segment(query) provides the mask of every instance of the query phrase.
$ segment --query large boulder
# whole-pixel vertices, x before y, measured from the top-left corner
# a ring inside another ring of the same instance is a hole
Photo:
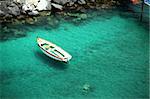
[[[10,5],[12,3],[5,1],[0,1],[0,16],[4,16],[8,14],[9,13],[9,9],[8,9],[7,5]]]
[[[47,10],[51,10],[51,0],[14,0],[14,1],[23,5],[22,7],[23,11],[27,11],[28,10],[32,11],[36,10],[40,11]]]
[[[47,10],[51,10],[51,2],[48,0],[38,0],[41,2],[38,2],[37,6],[36,4],[36,8],[38,11]]]
[[[5,11],[4,13],[1,9],[0,12],[0,16],[4,16],[5,15]]]
[[[16,4],[12,3],[12,4],[8,6],[9,14],[16,16],[20,15],[20,10],[18,6]]]

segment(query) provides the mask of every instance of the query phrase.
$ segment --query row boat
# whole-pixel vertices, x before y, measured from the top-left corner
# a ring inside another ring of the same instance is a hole
[[[64,62],[68,62],[72,57],[71,55],[58,46],[54,44],[53,43],[46,40],[38,37],[37,40],[38,45],[43,53],[52,58],[56,60]]]

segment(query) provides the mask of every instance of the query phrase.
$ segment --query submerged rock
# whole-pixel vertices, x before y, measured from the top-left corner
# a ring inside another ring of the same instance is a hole
[[[5,26],[5,24],[3,24],[1,30],[2,32],[0,34],[0,41],[9,40],[7,39],[14,38],[25,37],[26,35],[26,34],[23,29],[24,28],[18,28],[18,25],[15,26],[14,24],[13,26],[11,25],[10,24]]]
[[[87,19],[87,14],[81,14],[80,17],[82,19]]]
[[[38,15],[43,16],[48,16],[52,13],[49,11],[42,11],[38,13],[40,14]]]
[[[14,35],[14,36],[18,38],[23,37],[27,36],[25,35],[27,34],[23,32],[18,30],[15,30]]]
[[[12,18],[15,18],[21,15],[22,16],[26,17],[30,16],[35,16],[42,15],[43,17],[43,14],[41,14],[42,11],[47,11],[48,15],[49,15],[50,11],[54,12],[54,13],[62,11],[73,12],[79,12],[86,13],[86,9],[89,8],[103,9],[110,8],[111,5],[116,4],[116,0],[114,3],[114,0],[4,0],[0,1],[0,22],[3,21],[11,21]],[[74,17],[78,18],[78,20],[82,19],[86,19],[87,17],[87,15],[83,14],[84,15],[76,14],[68,14],[68,16]],[[54,8],[56,9],[52,9],[52,7]]]
[[[82,91],[85,93],[89,92],[91,90],[91,86],[88,84],[84,84],[82,88]]]
[[[48,17],[47,20],[48,24],[50,28],[58,28],[59,24],[59,22],[56,18],[50,17]]]
[[[23,23],[17,19],[14,19],[13,23],[11,24],[14,25],[19,25]]]
[[[34,24],[34,19],[32,18],[27,18],[26,21],[26,23],[30,24]]]
[[[84,14],[80,13],[82,14],[78,13],[66,13],[66,15],[77,18],[77,20],[83,19],[87,19],[87,14],[82,13]]]
[[[66,13],[67,16],[76,17],[80,16],[79,15],[78,13]]]

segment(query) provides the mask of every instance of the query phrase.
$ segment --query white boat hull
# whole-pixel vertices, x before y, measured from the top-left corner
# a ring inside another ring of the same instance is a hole
[[[52,43],[40,38],[37,38],[37,41],[38,45],[43,53],[51,58],[52,58],[59,61],[68,62],[72,57],[72,56],[61,48]],[[49,45],[47,46],[51,46],[54,47],[54,48],[46,50],[46,49],[41,45],[45,43]]]

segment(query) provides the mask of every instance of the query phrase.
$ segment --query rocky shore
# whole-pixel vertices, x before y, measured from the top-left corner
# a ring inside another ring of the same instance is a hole
[[[106,9],[110,8],[115,5],[119,5],[121,3],[117,0],[1,0],[0,3],[0,23],[5,22],[15,22],[19,20],[26,20],[22,22],[26,22],[32,24],[33,19],[35,21],[37,20],[32,17],[40,16],[44,16],[51,15],[57,13],[70,16],[77,17],[81,15],[76,14],[72,14],[68,12],[70,12],[77,11],[75,12],[80,12],[84,13],[84,11],[89,8],[96,9]],[[83,15],[82,13],[81,18],[85,18],[88,17],[84,14]]]
[[[0,41],[4,41],[9,39],[10,38],[17,38],[24,37],[28,34],[24,31],[29,30],[29,28],[27,28],[23,25],[25,24],[38,27],[39,26],[43,26],[43,24],[45,24],[44,28],[48,30],[54,29],[59,27],[60,21],[61,20],[63,19],[68,21],[76,25],[78,25],[83,21],[90,18],[91,19],[93,15],[91,14],[93,13],[88,12],[89,10],[93,11],[98,10],[102,11],[104,9],[111,9],[115,7],[117,6],[115,5],[120,5],[122,1],[116,0],[1,0],[0,3],[0,26],[1,30],[0,37]]]

